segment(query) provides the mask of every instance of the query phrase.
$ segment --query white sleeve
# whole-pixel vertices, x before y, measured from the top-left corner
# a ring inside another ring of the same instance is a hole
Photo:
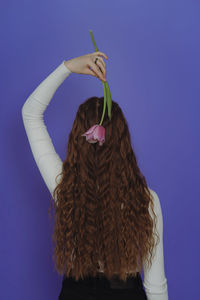
[[[157,231],[159,235],[160,239],[160,241],[156,248],[154,248],[155,254],[155,255],[152,262],[152,266],[148,269],[146,263],[143,264],[144,275],[144,279],[143,283],[147,297],[148,300],[168,300],[168,289],[167,280],[165,275],[164,264],[163,238],[163,220],[162,211],[159,198],[156,192],[151,189],[150,190],[151,194],[153,195],[154,201],[154,210],[158,220],[157,223]]]
[[[49,104],[51,100],[57,89],[68,76],[72,72],[64,65],[64,61],[55,69],[41,82],[27,99],[23,105],[22,110],[22,117],[25,129],[31,149],[33,156],[41,174],[52,196],[53,191],[58,181],[57,175],[61,173],[63,163],[61,159],[55,150],[51,139],[45,125],[43,117],[44,112]]]

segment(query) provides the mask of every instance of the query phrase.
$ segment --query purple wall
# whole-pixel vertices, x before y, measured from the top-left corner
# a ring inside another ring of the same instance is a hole
[[[64,60],[94,52],[89,32],[92,28],[99,50],[108,54],[107,69],[107,78],[111,91],[112,98],[120,104],[129,124],[134,148],[142,171],[146,177],[149,186],[157,192],[160,199],[163,212],[165,269],[168,285],[170,300],[184,300],[197,299],[199,294],[198,276],[200,243],[199,238],[199,195],[200,145],[199,141],[200,77],[200,1],[118,1],[31,1],[5,1],[1,3],[1,48],[1,105],[0,113],[1,129],[1,173],[0,230],[1,238],[0,255],[1,259],[0,276],[0,298],[4,300],[12,299],[23,300],[47,299],[52,300],[57,299],[61,286],[62,277],[58,275],[53,266],[51,234],[52,228],[48,213],[50,202],[50,195],[33,159],[22,122],[21,109],[26,99],[39,83]],[[64,160],[67,138],[79,104],[88,97],[94,95],[103,96],[103,88],[101,82],[93,76],[85,75],[71,74],[57,91],[45,114],[45,121],[57,151]]]

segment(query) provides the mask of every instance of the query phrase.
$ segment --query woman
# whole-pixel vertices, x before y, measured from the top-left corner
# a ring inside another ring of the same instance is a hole
[[[55,210],[55,222],[53,236],[55,244],[54,254],[55,264],[59,274],[64,274],[59,299],[133,299],[168,300],[168,290],[164,267],[163,242],[163,220],[160,202],[157,193],[148,187],[145,178],[140,171],[131,144],[131,139],[127,123],[122,111],[117,103],[112,100],[112,115],[110,120],[106,112],[102,125],[105,129],[105,135],[101,140],[88,139],[87,130],[99,122],[103,112],[103,98],[92,97],[83,102],[79,107],[68,139],[67,154],[64,163],[56,152],[43,120],[43,114],[57,89],[71,73],[92,75],[103,81],[106,81],[106,65],[104,59],[109,59],[105,53],[99,51],[64,61],[48,76],[41,83],[28,98],[22,107],[22,115],[25,128],[34,158],[42,176],[51,194]],[[144,271],[144,281],[142,285],[141,272]]]

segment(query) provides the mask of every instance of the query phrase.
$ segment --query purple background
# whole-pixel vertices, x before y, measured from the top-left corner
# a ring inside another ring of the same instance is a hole
[[[200,1],[118,1],[35,1],[31,1],[1,1],[1,51],[1,108],[0,112],[1,130],[1,173],[0,230],[1,241],[0,252],[0,298],[4,300],[12,299],[23,300],[47,299],[52,300],[57,299],[60,291],[62,277],[55,271],[52,258],[51,223],[48,213],[50,202],[50,194],[39,172],[32,155],[22,121],[21,108],[30,93],[64,60],[94,52],[89,30],[92,29],[99,50],[108,54],[107,69],[107,78],[111,91],[112,99],[119,103],[128,121],[134,149],[141,169],[147,180],[149,186],[158,193],[163,211],[165,271],[168,283],[169,299],[184,300],[197,299],[199,294],[199,233],[199,173],[200,167],[199,150],[200,68]],[[96,95],[103,96],[102,83],[95,77],[72,73],[58,89],[45,113],[45,121],[55,147],[60,156],[64,160],[67,140],[78,106],[88,97]]]

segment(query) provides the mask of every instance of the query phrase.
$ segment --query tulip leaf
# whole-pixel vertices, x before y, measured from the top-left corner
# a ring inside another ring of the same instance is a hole
[[[112,106],[111,95],[109,86],[107,82],[104,84],[106,84],[106,88],[107,100],[107,106],[109,119],[111,119],[111,110]]]
[[[104,96],[104,102],[103,111],[100,123],[98,124],[101,125],[102,123],[104,118],[106,106],[107,99],[106,84],[107,83],[103,82]]]

